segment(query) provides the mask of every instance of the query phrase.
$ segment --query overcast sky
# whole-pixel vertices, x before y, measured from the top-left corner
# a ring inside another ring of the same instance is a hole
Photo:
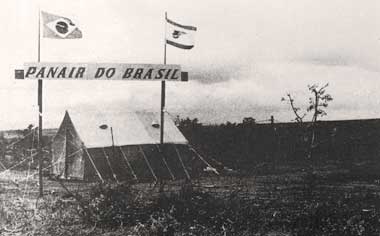
[[[38,17],[39,9],[72,19],[84,33],[81,40],[63,40],[41,39],[41,61],[76,62],[163,63],[164,27],[164,12],[168,11],[168,17],[180,23],[197,27],[194,49],[183,50],[168,46],[167,63],[181,64],[183,70],[189,72],[189,83],[167,83],[167,110],[172,115],[196,117],[206,124],[229,121],[238,122],[248,115],[262,121],[273,115],[280,121],[290,121],[294,118],[287,104],[280,101],[287,92],[291,92],[302,109],[307,103],[307,85],[329,83],[328,91],[334,99],[327,111],[328,115],[325,119],[380,118],[380,1],[328,0],[291,0],[287,1],[271,0],[222,1],[218,0],[181,1],[175,0],[158,1],[126,0],[67,0],[63,1],[5,0],[0,9],[1,28],[0,61],[0,101],[2,108],[0,116],[0,129],[15,128],[31,123],[37,123],[37,81],[14,81],[14,68],[21,68],[24,62],[37,61]],[[53,126],[62,118],[64,109],[76,111],[107,110],[160,110],[160,82],[90,81],[45,81],[44,86],[44,126]]]

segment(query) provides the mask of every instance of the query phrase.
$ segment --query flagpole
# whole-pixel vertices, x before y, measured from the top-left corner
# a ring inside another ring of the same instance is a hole
[[[39,125],[38,146],[38,153],[39,173],[39,197],[43,197],[43,187],[42,168],[43,158],[42,145],[42,141],[43,137],[42,132],[42,92],[43,84],[42,79],[38,79],[38,97],[39,117]],[[40,38],[41,38],[40,33],[41,29],[40,28],[41,23],[40,21],[41,12],[39,8],[38,27],[38,64],[40,61],[40,43],[41,45]]]
[[[161,83],[161,116],[160,135],[160,144],[163,145],[164,141],[164,118],[165,100],[165,89],[166,87],[165,80],[162,80]],[[164,63],[166,66],[166,49],[167,45],[166,40],[166,28],[167,12],[165,12],[165,28],[164,47]]]

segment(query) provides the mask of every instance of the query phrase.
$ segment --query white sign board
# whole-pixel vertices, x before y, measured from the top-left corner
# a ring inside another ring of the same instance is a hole
[[[125,64],[103,63],[24,63],[24,79],[62,80],[125,80],[148,81],[181,81],[181,69],[180,65],[176,65],[170,64],[166,65],[162,64]]]

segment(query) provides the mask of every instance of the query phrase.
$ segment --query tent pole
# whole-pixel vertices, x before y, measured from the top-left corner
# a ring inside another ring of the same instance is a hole
[[[166,87],[165,80],[162,80],[161,83],[161,116],[160,135],[160,144],[162,145],[164,142],[164,118],[165,100],[165,89]],[[167,12],[165,12],[165,26],[164,49],[164,65],[166,65],[166,50],[167,46],[166,41],[166,27],[167,21],[166,23],[167,17]]]
[[[43,139],[42,130],[42,92],[43,84],[42,79],[38,79],[38,97],[39,117],[39,130],[38,143],[39,163],[39,197],[43,197],[43,185],[42,166],[43,162],[42,143],[42,137]],[[39,13],[38,22],[38,62],[40,62],[40,16],[41,14],[39,9],[38,15]]]

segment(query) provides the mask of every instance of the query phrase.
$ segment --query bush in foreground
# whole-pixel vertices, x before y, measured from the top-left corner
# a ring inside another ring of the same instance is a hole
[[[270,233],[292,235],[380,235],[380,204],[378,195],[373,190],[354,189],[344,192],[316,189],[312,198],[298,199],[288,194],[282,194],[280,199],[258,197],[247,199],[234,190],[223,194],[212,193],[194,189],[188,185],[183,186],[178,192],[167,193],[138,190],[126,184],[119,185],[99,185],[92,189],[88,195],[66,199],[58,198],[46,198],[44,202],[39,204],[38,211],[33,217],[21,214],[25,222],[23,231],[30,235],[141,235],[163,235],[167,236],[182,235],[266,235]]]

